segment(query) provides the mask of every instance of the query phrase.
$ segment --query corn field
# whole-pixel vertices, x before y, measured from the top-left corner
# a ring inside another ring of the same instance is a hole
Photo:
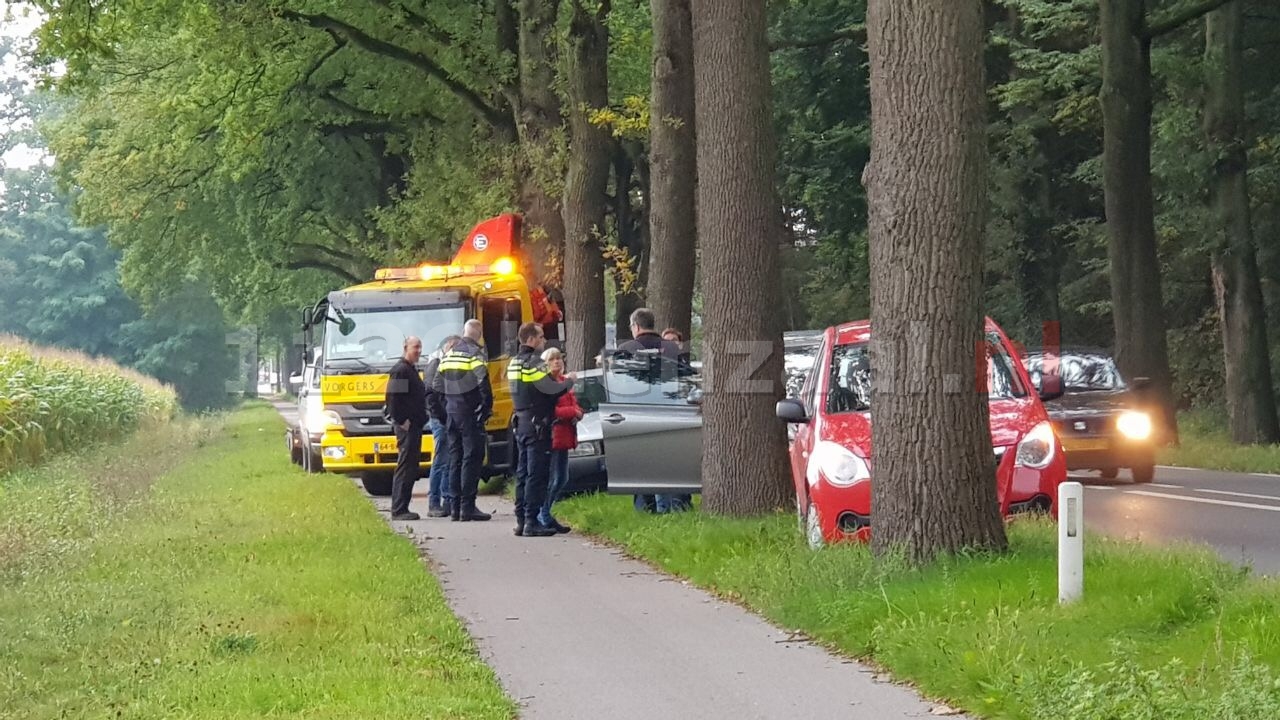
[[[117,439],[149,424],[165,421],[173,417],[178,403],[174,391],[152,379],[104,360],[94,359],[77,353],[36,347],[13,338],[0,337],[0,475],[17,465],[35,463],[50,455],[95,443]]]

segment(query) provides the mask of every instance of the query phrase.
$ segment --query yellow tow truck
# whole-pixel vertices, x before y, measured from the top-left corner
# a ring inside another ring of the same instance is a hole
[[[563,301],[538,282],[520,249],[521,217],[507,213],[476,225],[450,263],[377,269],[373,281],[334,291],[304,312],[303,327],[308,348],[314,344],[319,350],[316,366],[321,401],[312,413],[323,427],[318,453],[325,471],[359,476],[368,494],[389,496],[397,452],[396,439],[384,409],[387,373],[401,355],[405,336],[417,336],[424,342],[421,367],[447,336],[461,334],[463,324],[474,317],[482,322],[495,410],[486,428],[488,441],[485,477],[508,473],[511,465],[511,421],[513,410],[505,369],[518,347],[517,330],[522,323],[538,320],[552,345],[564,342]],[[424,434],[421,467],[425,472],[435,460],[431,434]]]

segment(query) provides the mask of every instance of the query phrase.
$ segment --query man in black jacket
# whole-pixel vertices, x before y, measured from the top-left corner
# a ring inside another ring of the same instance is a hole
[[[433,390],[443,395],[446,409],[448,442],[450,454],[450,480],[452,495],[450,514],[453,521],[487,521],[491,517],[476,507],[479,479],[485,454],[485,426],[493,410],[493,396],[488,377],[487,358],[480,344],[484,329],[480,321],[473,319],[465,323],[463,336],[441,361],[433,381]]]
[[[550,527],[542,525],[538,519],[538,511],[543,505],[548,489],[552,432],[557,400],[574,386],[575,376],[571,373],[559,382],[552,379],[540,354],[546,343],[542,327],[530,321],[517,330],[521,346],[514,362],[519,363],[517,373],[509,373],[516,416],[517,445],[520,456],[520,475],[517,480],[516,535],[543,537],[569,531],[557,523]]]
[[[422,345],[419,338],[411,336],[405,339],[402,357],[390,370],[386,393],[387,413],[393,423],[398,452],[392,487],[392,520],[419,520],[419,515],[409,510],[413,487],[418,480],[423,429],[427,422],[427,394],[425,385],[416,366],[421,354]]]
[[[685,364],[689,363],[689,357],[677,342],[663,338],[656,330],[656,317],[652,310],[645,308],[638,308],[630,315],[630,328],[633,338],[621,344],[617,349],[617,354],[633,354],[645,351],[653,351],[662,357]],[[634,496],[633,502],[637,510],[650,513],[661,512],[678,504],[685,496],[660,496],[647,494]]]

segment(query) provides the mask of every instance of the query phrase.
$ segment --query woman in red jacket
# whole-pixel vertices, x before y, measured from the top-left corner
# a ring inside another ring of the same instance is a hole
[[[552,505],[566,486],[568,479],[568,451],[577,446],[577,424],[584,416],[573,391],[569,390],[558,399],[555,411],[555,421],[552,427],[552,450],[550,458],[550,480],[544,504],[539,513],[539,521],[546,527],[566,527],[556,521],[551,512]],[[557,381],[562,380],[565,373],[564,359],[561,351],[555,348],[550,348],[543,353],[542,358],[547,364],[550,375]]]

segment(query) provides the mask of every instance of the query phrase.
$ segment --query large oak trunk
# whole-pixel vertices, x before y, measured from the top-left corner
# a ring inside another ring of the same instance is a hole
[[[561,102],[556,92],[556,24],[559,12],[559,0],[521,0],[519,22],[519,90],[517,102],[517,134],[520,142],[517,166],[519,205],[526,218],[525,228],[530,251],[536,261],[545,268],[553,258],[563,258],[565,230],[560,201],[564,170],[557,146],[557,136],[564,124]]]
[[[695,196],[697,183],[692,32],[689,0],[652,0],[653,44],[651,83],[650,160],[652,171],[650,203],[650,234],[652,247],[647,298],[661,325],[678,328],[686,338],[690,336],[696,261],[696,214]]]
[[[1274,443],[1280,440],[1270,363],[1265,310],[1259,276],[1248,189],[1243,90],[1242,0],[1235,0],[1206,16],[1206,98],[1204,124],[1207,143],[1213,159],[1210,177],[1210,199],[1218,224],[1212,257],[1213,275],[1223,340],[1227,403],[1233,440],[1240,443]]]
[[[696,100],[698,196],[698,236],[703,247],[704,367],[703,507],[707,512],[737,515],[764,513],[791,504],[785,449],[785,428],[774,416],[774,405],[782,396],[781,330],[777,308],[780,287],[779,242],[783,228],[774,185],[776,150],[773,132],[764,0],[694,0],[692,6]]]
[[[1151,166],[1152,77],[1150,62],[1150,40],[1144,36],[1144,0],[1101,0],[1103,83],[1101,92],[1104,132],[1104,188],[1116,361],[1124,376],[1151,378],[1156,400],[1162,410],[1167,440],[1176,440],[1176,418],[1172,394],[1155,226]]]
[[[567,321],[573,331],[568,335],[567,366],[574,369],[593,367],[593,359],[605,345],[604,265],[601,241],[603,237],[612,146],[606,129],[590,122],[590,112],[608,105],[608,31],[605,22],[610,5],[609,0],[600,1],[597,11],[589,11],[580,0],[574,0],[570,31],[570,56],[568,64],[570,151],[564,198],[565,249],[563,290],[567,307]]]
[[[965,548],[1004,549],[1006,540],[997,502],[986,393],[975,372],[983,345],[982,268],[986,180],[983,65],[983,13],[981,0],[872,0],[867,19],[872,109],[872,159],[865,172],[869,211],[872,324],[871,356],[877,375],[873,393],[873,549],[879,554],[901,551],[916,562]]]

